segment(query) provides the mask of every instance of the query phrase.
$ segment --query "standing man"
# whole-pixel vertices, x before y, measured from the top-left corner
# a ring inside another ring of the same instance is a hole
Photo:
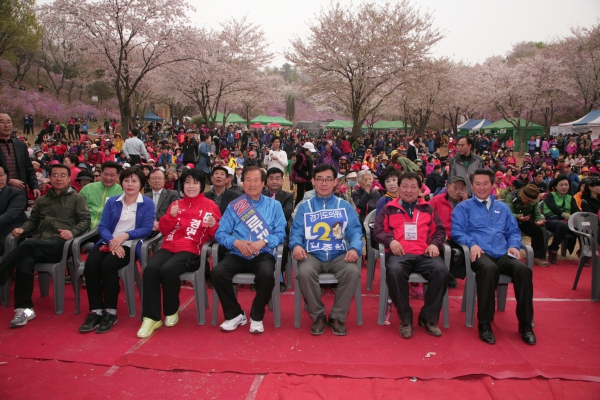
[[[314,169],[312,179],[316,195],[300,204],[294,219],[290,239],[290,247],[293,251],[293,258],[298,261],[298,280],[301,291],[306,301],[309,314],[313,321],[310,331],[314,336],[324,334],[326,324],[331,328],[334,335],[340,336],[347,335],[345,323],[352,298],[360,281],[360,271],[356,261],[362,256],[362,228],[355,210],[348,202],[336,196],[333,191],[338,182],[336,169],[331,164],[321,164]],[[321,292],[319,282],[319,273],[332,273],[338,281],[334,302],[328,320],[324,304],[321,300]]]
[[[90,225],[90,215],[84,198],[77,193],[70,185],[70,169],[63,164],[55,164],[50,167],[50,179],[52,190],[36,202],[29,218],[20,228],[15,228],[11,233],[16,239],[36,231],[32,238],[28,238],[20,245],[6,256],[0,264],[0,286],[4,285],[16,268],[14,292],[15,316],[10,324],[11,328],[23,326],[36,317],[33,307],[32,296],[34,284],[34,264],[41,262],[57,262],[61,260],[65,241],[69,240],[86,232]],[[54,279],[60,279],[64,281],[64,277],[54,276]]]
[[[197,161],[198,153],[198,147],[199,145],[195,137],[195,129],[188,129],[186,133],[187,135],[182,145],[183,161],[183,165],[190,163],[195,165]]]
[[[234,331],[238,326],[247,324],[246,316],[236,298],[232,282],[233,276],[238,273],[249,272],[255,274],[256,293],[250,313],[250,333],[264,333],[263,319],[265,308],[270,300],[275,283],[274,276],[276,259],[275,254],[277,246],[284,242],[286,221],[281,205],[277,201],[262,195],[266,180],[266,173],[258,167],[249,167],[243,171],[243,186],[245,194],[229,204],[219,224],[215,237],[218,243],[231,251],[211,270],[211,281],[220,299],[225,319],[220,328],[225,331]]]
[[[27,187],[32,190],[36,199],[40,197],[40,193],[34,167],[30,161],[27,146],[24,142],[10,137],[13,127],[12,120],[8,114],[0,113],[0,163],[5,166],[9,177],[7,185],[27,192]]]
[[[454,175],[462,176],[467,182],[467,193],[468,197],[472,196],[472,191],[469,178],[472,173],[478,169],[485,167],[485,164],[481,157],[472,152],[473,140],[471,137],[460,137],[457,142],[456,146],[459,153],[451,159],[448,176],[449,180]]]
[[[131,165],[137,165],[141,164],[141,157],[147,160],[149,157],[146,148],[144,144],[139,138],[140,133],[138,129],[132,129],[132,137],[127,139],[125,142],[123,150],[126,156],[129,158]]]
[[[211,172],[209,162],[209,158],[211,155],[211,145],[212,139],[209,133],[205,135],[204,140],[199,147],[199,158],[197,168],[198,169],[204,172],[207,177],[211,176]]]
[[[179,195],[178,192],[174,190],[164,189],[164,186],[166,178],[165,173],[157,168],[149,172],[148,179],[152,190],[144,194],[146,196],[152,199],[154,203],[156,212],[155,218],[155,222],[153,227],[153,231],[158,231],[158,222],[162,216],[166,213],[171,204],[179,199]]]
[[[496,200],[491,194],[494,176],[490,170],[478,169],[472,175],[471,184],[474,194],[472,198],[457,205],[452,214],[452,238],[459,244],[468,246],[470,250],[471,266],[476,276],[478,309],[477,313],[479,336],[484,343],[495,344],[495,339],[491,326],[495,311],[495,295],[501,273],[511,277],[517,302],[518,329],[524,342],[531,345],[536,345],[536,338],[532,329],[533,311],[533,294],[532,271],[520,260],[521,234],[518,225],[507,204]]]
[[[408,277],[413,272],[421,274],[428,282],[428,287],[425,293],[425,303],[418,318],[419,327],[424,327],[427,333],[433,336],[441,336],[442,332],[437,325],[444,295],[448,289],[449,273],[440,255],[446,235],[442,222],[431,205],[419,198],[419,191],[422,183],[418,173],[405,173],[399,177],[400,197],[387,204],[376,218],[374,232],[376,241],[383,244],[386,249],[386,281],[391,299],[398,310],[401,323],[399,331],[402,338],[407,339],[413,336],[413,311],[408,301],[409,297]]]
[[[274,137],[271,142],[272,148],[269,152],[265,157],[265,162],[267,166],[267,171],[274,167],[280,169],[283,173],[287,167],[288,163],[287,153],[281,149],[281,139],[278,137]]]

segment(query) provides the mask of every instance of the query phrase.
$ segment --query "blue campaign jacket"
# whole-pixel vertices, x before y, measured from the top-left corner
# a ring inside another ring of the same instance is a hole
[[[123,201],[117,201],[122,195],[110,197],[107,201],[103,211],[101,219],[98,227],[101,239],[95,246],[104,243],[108,244],[113,238],[113,233],[120,218],[123,206]],[[150,236],[155,219],[155,206],[153,200],[146,196],[141,196],[143,199],[143,203],[138,203],[137,208],[135,229],[128,232],[131,240],[143,238]],[[142,244],[140,241],[136,249],[138,256]]]
[[[479,201],[474,197],[458,204],[452,212],[452,239],[459,244],[466,245],[470,248],[476,244],[487,254],[495,259],[507,254],[509,247],[520,249],[521,245],[521,232],[518,226],[517,221],[507,205],[491,196],[491,204],[489,210]]]
[[[289,247],[291,252],[296,246],[300,246],[306,250],[307,242],[305,235],[305,229],[304,214],[322,210],[329,210],[341,208],[345,208],[348,218],[348,224],[344,233],[344,238],[348,241],[349,245],[348,250],[352,249],[356,250],[359,256],[362,256],[362,249],[363,245],[362,238],[362,228],[356,210],[346,201],[332,194],[332,195],[324,199],[316,195],[308,200],[303,202],[298,206],[290,234]],[[328,251],[319,250],[310,253],[322,261],[330,261],[347,252],[345,251]]]
[[[270,198],[262,195],[258,201],[250,200],[245,194],[242,197],[246,196],[250,203],[266,222],[270,233],[266,238],[269,243],[261,249],[260,253],[267,253],[275,256],[275,250],[278,245],[283,243],[286,235],[285,230],[287,223],[281,204],[276,200]],[[231,253],[243,258],[250,259],[243,256],[233,245],[236,240],[251,240],[251,232],[236,214],[231,202],[227,207],[219,223],[219,226],[215,234],[216,241],[221,245],[226,247]]]

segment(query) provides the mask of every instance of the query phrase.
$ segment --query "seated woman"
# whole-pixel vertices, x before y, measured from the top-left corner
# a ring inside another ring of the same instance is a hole
[[[357,180],[360,187],[352,191],[352,198],[359,214],[359,219],[362,226],[366,217],[369,213],[377,208],[377,203],[381,196],[378,190],[373,189],[373,178],[370,170],[362,170],[358,173]]]
[[[204,196],[205,179],[202,172],[196,169],[186,169],[181,176],[184,198],[172,203],[166,213],[159,221],[159,231],[165,236],[160,248],[149,261],[143,273],[143,308],[142,312],[143,322],[136,336],[146,338],[152,335],[154,331],[162,325],[161,318],[161,298],[160,289],[162,284],[163,292],[162,301],[165,318],[165,325],[172,328],[178,321],[180,282],[180,275],[186,272],[195,271],[188,266],[187,261],[199,254],[204,244],[213,239],[221,216],[219,209],[215,203]]]
[[[559,247],[567,235],[570,231],[567,222],[571,214],[580,211],[576,201],[573,197],[568,194],[570,186],[569,178],[564,174],[560,174],[549,185],[550,192],[545,196],[542,211],[547,221],[546,226],[547,231],[554,232],[552,243],[548,247],[548,261],[552,264],[557,264],[557,252]],[[574,239],[569,245],[569,250],[572,254],[575,243]]]
[[[118,271],[129,263],[130,257],[130,251],[135,251],[140,249],[130,249],[132,240],[146,237],[151,235],[155,217],[155,207],[152,199],[139,193],[145,182],[146,177],[138,166],[124,169],[119,178],[124,193],[119,196],[110,197],[107,201],[98,227],[101,238],[90,253],[86,261],[84,273],[88,295],[90,313],[83,324],[79,329],[80,334],[94,330],[98,333],[104,333],[110,331],[113,325],[117,323],[117,300],[120,287]]]

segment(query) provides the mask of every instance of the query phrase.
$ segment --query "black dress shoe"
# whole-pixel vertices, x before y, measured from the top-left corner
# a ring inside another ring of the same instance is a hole
[[[535,345],[536,343],[536,337],[532,329],[532,327],[531,323],[527,322],[523,323],[519,323],[519,333],[521,333],[522,339],[525,343],[531,345]]]
[[[491,326],[490,322],[479,322],[478,325],[479,335],[480,339],[486,343],[491,344],[495,344],[495,339]]]
[[[452,275],[450,275],[449,286],[451,288],[456,288],[458,286],[456,278]]]
[[[412,323],[403,324],[401,323],[399,330],[400,334],[402,338],[407,339],[411,338],[413,335],[413,328]]]
[[[325,313],[321,313],[316,319],[313,323],[309,332],[313,335],[321,335],[324,333],[327,320]]]
[[[333,318],[329,317],[328,324],[331,328],[334,335],[339,336],[344,336],[348,334],[347,329],[344,323],[344,322],[338,320]]]
[[[96,330],[96,333],[100,334],[103,333],[109,332],[116,323],[117,323],[118,319],[117,315],[113,315],[109,313],[105,312],[104,313],[102,317]]]
[[[84,324],[79,328],[79,332],[82,333],[90,332],[94,330],[98,327],[100,322],[102,319],[103,315],[93,312],[89,314],[86,317]]]
[[[287,288],[287,286],[284,282],[280,283],[280,293],[282,293],[286,292]]]

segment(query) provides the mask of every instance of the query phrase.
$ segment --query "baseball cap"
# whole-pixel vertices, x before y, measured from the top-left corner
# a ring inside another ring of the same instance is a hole
[[[466,184],[467,183],[465,178],[461,176],[457,175],[453,175],[448,181],[448,185],[458,181],[460,181]]]

